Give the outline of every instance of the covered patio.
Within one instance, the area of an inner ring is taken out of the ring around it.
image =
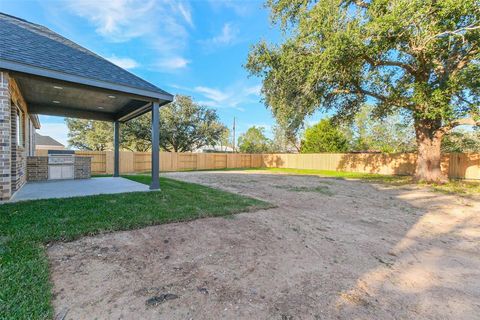
[[[0,59],[0,70],[8,96],[1,102],[13,110],[17,109],[9,99],[10,96],[16,96],[19,104],[24,105],[28,115],[48,115],[105,121],[113,122],[114,177],[119,177],[120,131],[123,123],[151,111],[152,153],[151,181],[150,190],[159,189],[159,107],[173,100],[173,96],[165,91],[54,32],[47,28],[18,18],[2,14],[0,18],[3,35],[1,41],[3,50]],[[17,186],[13,183],[12,192],[21,192],[26,168],[24,160],[32,152],[28,152],[12,138],[12,156],[18,164],[18,169],[12,169],[12,176],[19,176]],[[12,120],[11,130],[8,126],[2,134],[10,140],[10,132],[18,131],[19,136],[24,135],[22,130],[16,129]],[[34,185],[46,188],[55,185],[51,182]],[[18,139],[21,144],[30,137],[26,136]],[[109,188],[120,187],[117,183],[113,183]],[[24,117],[20,112],[11,116]],[[5,157],[5,166],[10,164]],[[3,184],[10,185],[10,179]],[[14,198],[19,199],[21,193]],[[6,193],[7,200],[10,193]]]
[[[113,122],[114,126],[113,140],[114,154],[114,177],[119,177],[120,137],[121,124],[150,111],[152,115],[152,178],[151,189],[159,189],[159,111],[160,106],[173,100],[171,95],[161,92],[142,90],[122,85],[108,83],[39,69],[10,63],[10,70],[17,69],[9,74],[18,85],[27,103],[29,112],[38,115],[51,115]]]

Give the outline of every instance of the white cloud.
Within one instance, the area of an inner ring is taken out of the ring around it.
[[[188,86],[179,85],[175,83],[171,83],[173,84],[169,84],[169,87],[179,90],[186,91],[192,91],[191,88],[187,87]]]
[[[230,23],[226,23],[223,27],[221,33],[212,39],[212,42],[215,44],[227,45],[233,42],[238,32],[238,29],[233,27]]]
[[[258,85],[254,86],[244,86],[237,84],[235,84],[222,90],[217,88],[213,88],[204,86],[198,86],[193,89],[193,91],[200,94],[207,99],[203,100],[200,100],[199,103],[207,106],[219,108],[232,108],[240,111],[244,111],[246,110],[240,106],[248,103],[257,103],[259,100],[258,89]]]
[[[187,67],[187,66],[190,62],[191,61],[185,59],[185,58],[177,56],[178,57],[172,57],[164,58],[158,61],[157,61],[156,65],[157,67],[169,70],[181,69]]]
[[[248,87],[245,89],[245,93],[249,95],[253,95],[260,96],[261,92],[262,86],[263,85],[259,84],[258,85],[250,87]]]
[[[214,101],[210,100],[201,100],[196,102],[198,103],[198,104],[209,107],[214,108],[218,107],[218,103]]]
[[[123,58],[115,56],[112,56],[106,59],[113,63],[122,68],[127,69],[133,69],[139,67],[140,65],[138,62],[133,59],[129,58]]]
[[[234,11],[237,15],[242,16],[246,16],[250,14],[255,10],[263,7],[262,1],[248,1],[228,0],[224,0],[220,1],[216,0],[209,0],[211,7],[215,10],[219,12],[224,8],[226,8]]]
[[[229,95],[217,89],[207,87],[199,86],[194,88],[194,90],[202,94],[209,99],[213,100],[215,102],[223,102],[229,98]]]
[[[233,44],[237,41],[238,33],[239,33],[239,29],[230,23],[226,23],[222,28],[219,34],[211,38],[205,40],[201,40],[198,42],[206,48],[204,49],[211,50],[217,47],[226,46]]]
[[[192,27],[194,26],[193,23],[192,16],[190,8],[185,6],[182,2],[178,2],[177,4],[177,8],[187,23]]]
[[[87,20],[96,27],[96,32],[108,41],[115,42],[127,42],[137,38],[142,44],[142,50],[154,50],[158,61],[142,62],[142,65],[154,67],[160,62],[165,61],[162,65],[166,65],[166,62],[175,62],[170,64],[174,68],[184,68],[189,62],[184,58],[172,60],[176,57],[182,55],[188,44],[189,34],[188,30],[194,26],[191,9],[187,2],[179,2],[171,0],[110,0],[106,1],[92,0],[77,0],[68,2],[68,9],[75,14]]]
[[[151,24],[144,20],[144,17],[149,15],[155,5],[155,1],[119,0],[100,1],[96,0],[77,0],[69,3],[69,8],[76,14],[87,19],[95,25],[98,33],[112,41],[119,42],[127,41],[133,38],[139,37],[150,32]]]

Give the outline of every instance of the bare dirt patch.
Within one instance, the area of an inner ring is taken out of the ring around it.
[[[48,251],[51,263],[55,311],[67,319],[397,319],[478,319],[480,309],[480,201],[435,193],[415,188],[391,188],[359,182],[314,177],[234,172],[191,172],[167,174],[171,178],[200,183],[265,200],[278,206],[272,209],[240,214],[225,218],[210,218],[84,238],[74,242],[54,244]]]

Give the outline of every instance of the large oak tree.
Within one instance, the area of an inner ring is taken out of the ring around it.
[[[184,152],[188,152],[206,146],[216,146],[224,133],[227,128],[220,121],[216,110],[208,108],[193,101],[190,96],[176,95],[174,101],[161,108],[160,113],[160,145],[165,151]]]
[[[413,117],[418,149],[418,158],[415,176],[419,180],[441,182],[446,180],[440,169],[440,149],[442,138],[458,125],[479,125],[480,77],[480,2],[476,0],[269,0],[266,5],[271,9],[272,21],[279,23],[286,39],[280,46],[261,42],[253,47],[246,66],[252,74],[263,77],[263,92],[266,105],[271,108],[278,121],[295,130],[301,126],[305,117],[320,109],[336,111],[337,118],[351,118],[365,101],[375,104],[374,114],[379,117],[401,109]]]

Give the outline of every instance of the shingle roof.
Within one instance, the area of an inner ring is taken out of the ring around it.
[[[68,74],[135,88],[169,95],[165,91],[123,69],[94,53],[67,39],[45,27],[0,12],[0,59]]]
[[[35,144],[38,145],[60,146],[65,146],[49,136],[44,136],[37,133],[35,133]]]

